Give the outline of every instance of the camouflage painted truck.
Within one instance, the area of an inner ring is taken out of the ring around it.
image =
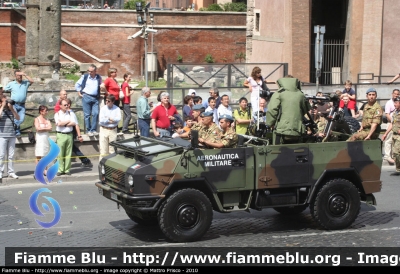
[[[95,184],[102,196],[115,202],[125,210],[130,219],[141,225],[158,224],[167,239],[174,242],[198,241],[208,230],[212,222],[213,212],[229,213],[235,211],[261,210],[271,208],[282,214],[288,215],[301,213],[309,207],[312,216],[317,223],[327,230],[343,229],[351,225],[358,216],[362,202],[372,205],[377,205],[373,193],[381,191],[382,140],[349,142],[343,141],[319,143],[303,143],[287,145],[269,145],[267,141],[256,144],[246,143],[236,148],[212,149],[198,149],[197,144],[180,139],[165,141],[150,138],[138,137],[111,143],[117,152],[102,159],[99,165],[100,181]]]

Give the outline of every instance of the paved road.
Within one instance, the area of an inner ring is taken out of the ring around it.
[[[225,214],[215,213],[211,228],[201,241],[190,243],[168,243],[158,227],[144,227],[136,224],[127,217],[122,208],[118,210],[116,204],[100,196],[97,189],[94,185],[94,181],[84,181],[80,182],[70,181],[49,184],[48,188],[53,192],[49,196],[57,200],[61,207],[62,215],[60,222],[54,227],[49,229],[43,229],[35,222],[36,218],[47,222],[53,218],[52,212],[42,217],[38,217],[30,210],[28,201],[32,192],[44,186],[37,182],[4,185],[0,187],[0,264],[4,266],[4,247],[25,247],[29,246],[42,247],[58,247],[62,246],[79,247],[152,247],[163,246],[180,247],[325,247],[400,247],[400,210],[398,196],[399,184],[399,178],[389,176],[394,167],[384,166],[382,173],[383,187],[382,192],[375,194],[378,204],[375,208],[363,205],[359,216],[350,228],[338,231],[326,231],[317,226],[311,217],[308,209],[303,213],[293,217],[285,217],[271,209],[262,211],[240,212]]]

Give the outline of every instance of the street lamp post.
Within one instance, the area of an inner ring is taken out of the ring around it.
[[[145,82],[147,87],[148,85],[148,65],[147,48],[147,44],[148,34],[149,32],[153,33],[153,34],[157,32],[157,30],[153,29],[153,14],[150,15],[151,21],[151,27],[148,27],[147,22],[147,15],[149,14],[150,2],[148,2],[144,8],[143,10],[142,7],[141,2],[136,2],[136,6],[137,18],[138,24],[143,28],[136,33],[131,36],[128,37],[128,40],[130,40],[138,37],[139,36],[144,39],[145,55]]]

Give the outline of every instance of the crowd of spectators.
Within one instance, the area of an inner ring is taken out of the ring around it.
[[[99,141],[100,160],[105,156],[114,152],[110,143],[116,140],[118,135],[134,133],[128,129],[132,119],[131,109],[131,97],[135,92],[129,85],[131,78],[130,72],[123,74],[123,83],[117,83],[117,69],[111,67],[108,71],[108,76],[104,81],[97,71],[97,67],[92,64],[76,83],[75,88],[82,101],[82,107],[84,119],[84,126],[82,134],[75,114],[71,108],[71,102],[65,90],[61,90],[54,108],[54,126],[50,121],[53,117],[47,117],[48,107],[44,105],[39,106],[38,115],[34,120],[37,141],[35,151],[36,163],[49,152],[49,133],[55,125],[57,143],[60,148],[58,175],[70,175],[71,159],[72,155],[76,155],[81,161],[83,167],[93,167],[90,159],[83,154],[75,144],[74,140],[82,142],[84,133],[91,138],[97,137]],[[245,97],[239,99],[239,106],[233,110],[230,97],[225,94],[221,95],[217,87],[210,87],[208,98],[199,97],[195,89],[191,89],[183,99],[182,117],[178,112],[177,108],[171,103],[169,93],[164,91],[160,92],[157,97],[158,103],[148,102],[152,92],[149,87],[143,87],[139,98],[136,103],[138,133],[142,136],[159,138],[170,137],[189,138],[193,129],[200,132],[199,141],[203,146],[211,148],[234,147],[237,142],[237,134],[249,134],[249,129],[253,124],[266,123],[266,114],[268,110],[268,101],[264,98],[255,98],[252,93],[251,99],[258,105],[250,105]],[[2,162],[7,150],[10,163],[8,167],[8,177],[19,178],[14,172],[12,164],[16,138],[21,137],[20,126],[23,121],[25,113],[25,102],[28,88],[34,81],[22,71],[15,70],[15,79],[6,86],[5,90],[11,92],[10,97],[16,104],[10,106],[0,84],[1,112],[8,114],[1,116],[0,127],[4,129],[0,135],[0,171],[4,169]],[[344,89],[336,92],[340,100],[339,108],[347,115],[356,118],[363,114],[358,109],[355,103],[355,94],[351,81],[346,81]],[[251,77],[247,78],[243,85],[252,92],[262,88],[262,81],[267,81],[261,76],[259,68],[255,68]],[[323,124],[323,117],[329,110],[331,104],[325,103],[318,106],[310,112],[316,122]],[[122,119],[122,130],[118,133],[118,124]],[[392,160],[388,151],[387,159]],[[400,93],[396,89],[394,94]],[[322,96],[321,92],[316,96]]]

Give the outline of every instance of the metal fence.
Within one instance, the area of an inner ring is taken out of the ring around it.
[[[328,39],[324,41],[323,50],[323,57],[322,64],[321,75],[319,79],[319,83],[325,85],[338,84],[342,83],[341,75],[343,64],[344,53],[344,49],[345,45],[344,40],[338,39]],[[311,54],[311,62],[310,81],[315,84],[316,81],[315,58],[315,54]],[[315,45],[314,42],[311,46],[311,51],[309,52],[314,52]]]

